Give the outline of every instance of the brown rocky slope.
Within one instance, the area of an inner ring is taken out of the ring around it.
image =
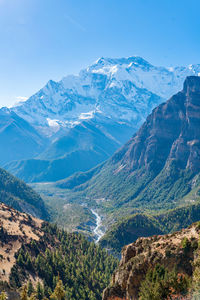
[[[12,267],[16,264],[16,254],[22,246],[33,241],[38,241],[43,236],[42,225],[43,221],[35,218],[31,216],[24,213],[19,212],[8,206],[3,203],[0,203],[0,282],[9,282],[9,275],[10,277]],[[9,299],[18,299],[18,293],[11,289],[4,286],[4,288],[7,292]]]
[[[154,236],[146,238],[140,238],[135,242],[124,247],[122,251],[122,258],[119,267],[113,275],[111,285],[103,291],[103,300],[133,300],[140,299],[138,295],[141,283],[144,279],[146,274],[149,269],[153,269],[158,264],[162,265],[170,271],[176,266],[178,273],[190,276],[192,275],[198,240],[199,238],[200,228],[199,223],[195,223],[187,228],[172,234]],[[187,250],[184,244],[184,241],[188,241]],[[177,298],[180,299],[192,299],[190,298]]]

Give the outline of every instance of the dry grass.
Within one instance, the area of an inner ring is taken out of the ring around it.
[[[2,203],[0,203],[0,230],[3,226],[3,228],[7,233],[7,239],[6,243],[0,242],[0,280],[4,281],[8,281],[11,269],[15,262],[15,254],[21,247],[21,245],[29,242],[32,240],[38,241],[43,234],[41,230],[41,226],[43,221],[30,216],[24,213],[21,213],[9,207]]]

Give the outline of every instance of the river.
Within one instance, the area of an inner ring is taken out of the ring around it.
[[[91,211],[96,218],[96,226],[93,231],[93,232],[95,236],[95,243],[98,243],[101,238],[104,234],[105,233],[101,230],[102,220],[102,219],[98,213],[92,209],[91,210]]]

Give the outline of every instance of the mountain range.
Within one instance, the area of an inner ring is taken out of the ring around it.
[[[60,82],[49,81],[44,88],[25,101],[9,109],[30,124],[44,140],[45,148],[35,150],[31,157],[30,152],[21,159],[16,155],[2,162],[2,166],[27,182],[48,181],[53,181],[65,178],[77,171],[86,171],[108,158],[133,135],[149,114],[154,108],[180,89],[186,76],[200,74],[200,65],[191,65],[187,67],[179,67],[171,68],[157,67],[152,65],[140,57],[132,56],[133,57],[115,59],[107,58],[101,58],[92,65],[83,70],[79,74],[65,77]],[[79,137],[74,145],[71,138],[78,135],[82,140],[86,139],[87,143],[80,142]],[[105,144],[108,144],[106,152],[104,150]],[[63,165],[63,169],[60,173],[60,165]],[[84,164],[88,160],[88,165]],[[69,145],[72,141],[73,146]]]
[[[79,75],[65,78],[59,83],[49,82],[45,88],[24,103],[10,109],[4,108],[0,110],[0,137],[4,146],[1,163],[29,182],[41,182],[31,186],[39,186],[46,191],[45,202],[29,185],[0,168],[0,200],[6,204],[0,204],[0,268],[0,291],[5,290],[11,299],[18,299],[21,292],[21,297],[52,298],[66,297],[70,299],[100,299],[104,287],[103,300],[132,298],[146,300],[156,294],[157,299],[162,299],[186,297],[191,300],[194,293],[199,292],[199,240],[200,222],[178,232],[174,232],[200,219],[200,76],[195,76],[199,70],[199,65],[186,68],[167,69],[154,67],[139,57],[133,57],[124,59],[100,59],[94,65],[83,71]],[[70,223],[76,222],[76,231],[87,232],[90,240],[96,235],[100,245],[118,255],[123,246],[122,258],[118,269],[114,272],[111,284],[108,286],[111,274],[117,265],[117,261],[104,250],[87,240],[78,233],[69,233],[34,217],[59,221],[58,225],[65,227],[67,218]],[[186,77],[181,91],[177,92],[177,87],[187,72],[191,75]],[[168,101],[163,101],[170,91],[176,92]],[[70,102],[62,101],[61,96],[68,98],[70,94]],[[148,113],[149,114],[142,126],[136,130]],[[100,236],[107,229],[106,234],[99,240]],[[128,78],[135,81],[128,84]],[[15,144],[19,147],[14,151]],[[30,140],[30,146],[26,145]]]
[[[26,101],[19,104],[12,108],[13,111],[47,135],[53,135],[62,128],[70,128],[84,120],[93,118],[95,114],[100,114],[118,122],[122,121],[134,124],[138,127],[145,119],[152,109],[165,99],[165,100],[175,93],[180,90],[184,80],[189,75],[197,75],[200,71],[200,65],[191,65],[187,67],[166,68],[160,67],[155,67],[140,57],[132,57],[115,59],[105,58],[101,58],[92,65],[85,69],[80,71],[79,75],[66,76],[59,82],[49,81],[46,86]]]
[[[185,199],[183,197],[199,186],[200,176],[200,99],[200,77],[196,76],[190,76],[185,79],[183,90],[174,95],[166,102],[156,107],[136,134],[120,149],[108,160],[97,167],[85,173],[76,174],[62,181],[57,183],[58,187],[71,190],[72,199],[87,199],[86,202],[92,201],[96,203],[106,214],[110,213],[113,217],[117,215],[126,215],[132,211],[147,211],[169,209],[185,204],[194,203],[194,199]]]

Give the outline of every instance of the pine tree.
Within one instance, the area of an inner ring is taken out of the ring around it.
[[[19,266],[23,266],[24,264],[24,262],[22,254],[20,253],[17,259],[17,263]]]
[[[31,295],[34,291],[33,285],[31,280],[29,280],[28,283],[27,289],[28,289],[27,291],[29,298]]]
[[[20,295],[20,299],[23,300],[28,300],[27,286],[25,284],[22,288],[21,294]]]
[[[56,287],[53,293],[50,298],[50,299],[55,300],[64,300],[65,298],[65,293],[66,295],[64,288],[62,280],[59,279],[57,283]]]
[[[36,292],[36,297],[39,299],[37,300],[42,300],[44,295],[43,288],[40,282],[37,283]]]
[[[194,300],[198,300],[200,296],[200,244],[198,247],[198,250],[196,251],[197,257],[194,263],[194,269],[192,281],[193,294],[193,298]]]
[[[6,300],[7,298],[6,294],[3,290],[0,295],[0,300]]]

